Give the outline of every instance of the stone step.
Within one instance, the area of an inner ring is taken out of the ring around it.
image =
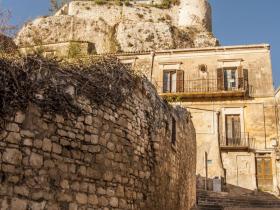
[[[212,206],[213,205],[200,205],[200,207],[199,205],[197,209],[200,210],[223,210],[224,208],[220,206],[216,205]]]

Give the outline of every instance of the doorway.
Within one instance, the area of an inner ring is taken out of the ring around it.
[[[258,189],[262,190],[263,191],[272,191],[273,183],[272,165],[272,161],[270,157],[258,157],[256,158],[257,172],[257,181]]]

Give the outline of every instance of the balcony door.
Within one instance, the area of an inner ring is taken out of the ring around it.
[[[241,143],[241,132],[240,115],[238,114],[232,114],[228,115],[225,115],[226,129],[226,144],[229,146],[239,146]]]
[[[224,69],[224,90],[233,90],[237,89],[238,85],[237,87],[237,80],[238,82],[237,77],[238,79],[237,75],[237,71],[236,68],[232,68],[234,69]]]
[[[163,92],[166,93],[172,93],[183,92],[184,90],[184,72],[180,70],[165,70],[163,73]]]

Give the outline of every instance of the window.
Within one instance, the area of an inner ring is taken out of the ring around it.
[[[217,69],[217,89],[220,90],[224,90],[228,91],[235,90],[247,90],[248,86],[248,70],[243,68],[242,66],[237,66],[239,67],[226,67]]]
[[[163,92],[166,93],[170,93],[183,92],[184,90],[184,72],[180,70],[169,70],[163,72]]]
[[[174,146],[176,143],[176,121],[174,117],[172,117],[172,126],[171,141]]]
[[[224,90],[232,90],[237,88],[237,72],[236,68],[232,68],[234,69],[224,69]]]
[[[240,115],[238,114],[234,114],[236,115],[225,115],[226,129],[226,144],[229,146],[236,146],[240,145],[241,141],[241,130],[240,119]]]

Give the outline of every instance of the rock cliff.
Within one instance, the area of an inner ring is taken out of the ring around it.
[[[200,47],[216,46],[218,42],[211,32],[211,9],[208,3],[206,5],[204,0],[197,1],[203,5],[195,5],[189,0],[185,0],[180,5],[174,6],[168,9],[163,9],[150,5],[133,4],[128,6],[120,6],[113,4],[98,5],[93,1],[74,1],[66,5],[53,16],[45,17],[41,17],[25,25],[20,31],[15,41],[21,47],[25,47],[54,44],[72,41],[79,41],[93,43],[95,48],[94,52],[101,53],[143,51],[165,49]],[[195,8],[194,10],[191,5]]]

